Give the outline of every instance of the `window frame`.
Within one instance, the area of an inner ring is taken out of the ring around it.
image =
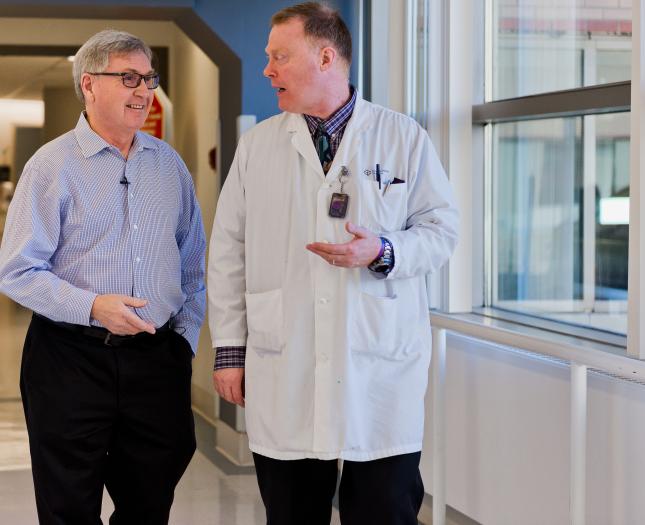
[[[638,1],[632,4],[632,81],[596,85],[488,102],[492,97],[484,89],[490,90],[492,70],[480,66],[492,57],[492,0],[474,4],[467,0],[425,0],[431,5],[428,23],[429,41],[427,79],[428,93],[427,128],[452,182],[462,214],[461,245],[441,275],[442,292],[438,307],[446,313],[473,311],[488,314],[494,309],[480,305],[491,305],[491,240],[492,224],[489,209],[483,205],[491,198],[491,167],[485,151],[491,151],[491,123],[579,115],[593,115],[631,111],[630,139],[630,209],[628,277],[628,328],[626,337],[542,319],[539,324],[545,329],[569,333],[575,337],[597,337],[601,341],[610,338],[616,344],[625,343],[629,357],[645,358],[645,310],[645,280],[641,281],[640,272],[641,260],[645,265],[645,253],[641,254],[641,245],[645,250],[645,215],[639,212],[645,200],[645,183],[640,185],[640,179],[645,180],[645,162],[640,161],[640,151],[645,151],[645,120],[640,112],[645,102],[645,74],[642,78],[644,52],[641,31],[643,15]],[[407,64],[405,82],[416,84],[414,62],[406,55]],[[416,40],[413,20],[408,18],[407,51]],[[406,0],[407,17],[416,12],[416,0]],[[484,198],[475,198],[472,186],[483,189]],[[471,108],[470,119],[467,124],[461,116],[467,107]],[[618,44],[604,42],[602,48],[611,49]],[[507,312],[517,322],[518,312]],[[405,109],[412,110],[409,94]],[[456,160],[458,156],[469,158],[470,162]],[[533,323],[538,319],[529,315],[526,320]],[[454,45],[460,37],[466,42]],[[495,315],[506,315],[502,308]]]

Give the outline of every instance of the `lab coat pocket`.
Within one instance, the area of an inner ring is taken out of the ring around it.
[[[400,298],[395,295],[388,297],[379,297],[364,293],[359,293],[359,300],[356,306],[355,319],[349,337],[351,350],[358,353],[375,355],[393,360],[400,360],[406,357],[410,349],[410,342],[414,340],[416,335],[406,320],[406,312]]]
[[[362,183],[361,219],[361,225],[377,233],[404,230],[407,217],[407,183],[388,184],[387,189],[385,184],[381,184],[381,189],[376,181],[369,180]]]
[[[260,293],[246,293],[247,321],[248,334],[247,345],[260,352],[281,352],[284,345],[282,289],[277,289]]]

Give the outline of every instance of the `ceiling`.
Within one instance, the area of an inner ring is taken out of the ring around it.
[[[67,57],[35,56],[8,56],[0,55],[0,98],[10,98],[36,100],[43,100],[43,87],[73,87],[72,74],[72,63],[68,61]]]

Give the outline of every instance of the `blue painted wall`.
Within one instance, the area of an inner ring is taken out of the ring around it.
[[[278,112],[276,95],[268,80],[261,73],[266,64],[266,59],[264,51],[270,29],[269,22],[272,15],[281,8],[297,3],[297,0],[243,0],[239,1],[219,0],[195,0],[194,9],[204,20],[228,45],[242,60],[242,110],[244,114],[255,114],[260,121]],[[355,6],[359,0],[336,0],[328,3],[339,9],[354,38],[354,48],[358,45],[356,31],[358,24],[355,20]],[[355,84],[354,67],[352,73],[352,80]]]

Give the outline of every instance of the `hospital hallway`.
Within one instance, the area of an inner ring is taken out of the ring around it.
[[[37,518],[31,473],[27,433],[18,388],[21,350],[31,313],[0,295],[0,519],[0,523],[8,525],[37,525]],[[199,415],[195,414],[197,450],[175,493],[175,500],[171,513],[170,523],[174,525],[253,525],[265,523],[263,506],[261,502],[253,468],[236,466],[215,450],[215,429]],[[102,520],[106,524],[113,508],[109,496],[104,493]]]

